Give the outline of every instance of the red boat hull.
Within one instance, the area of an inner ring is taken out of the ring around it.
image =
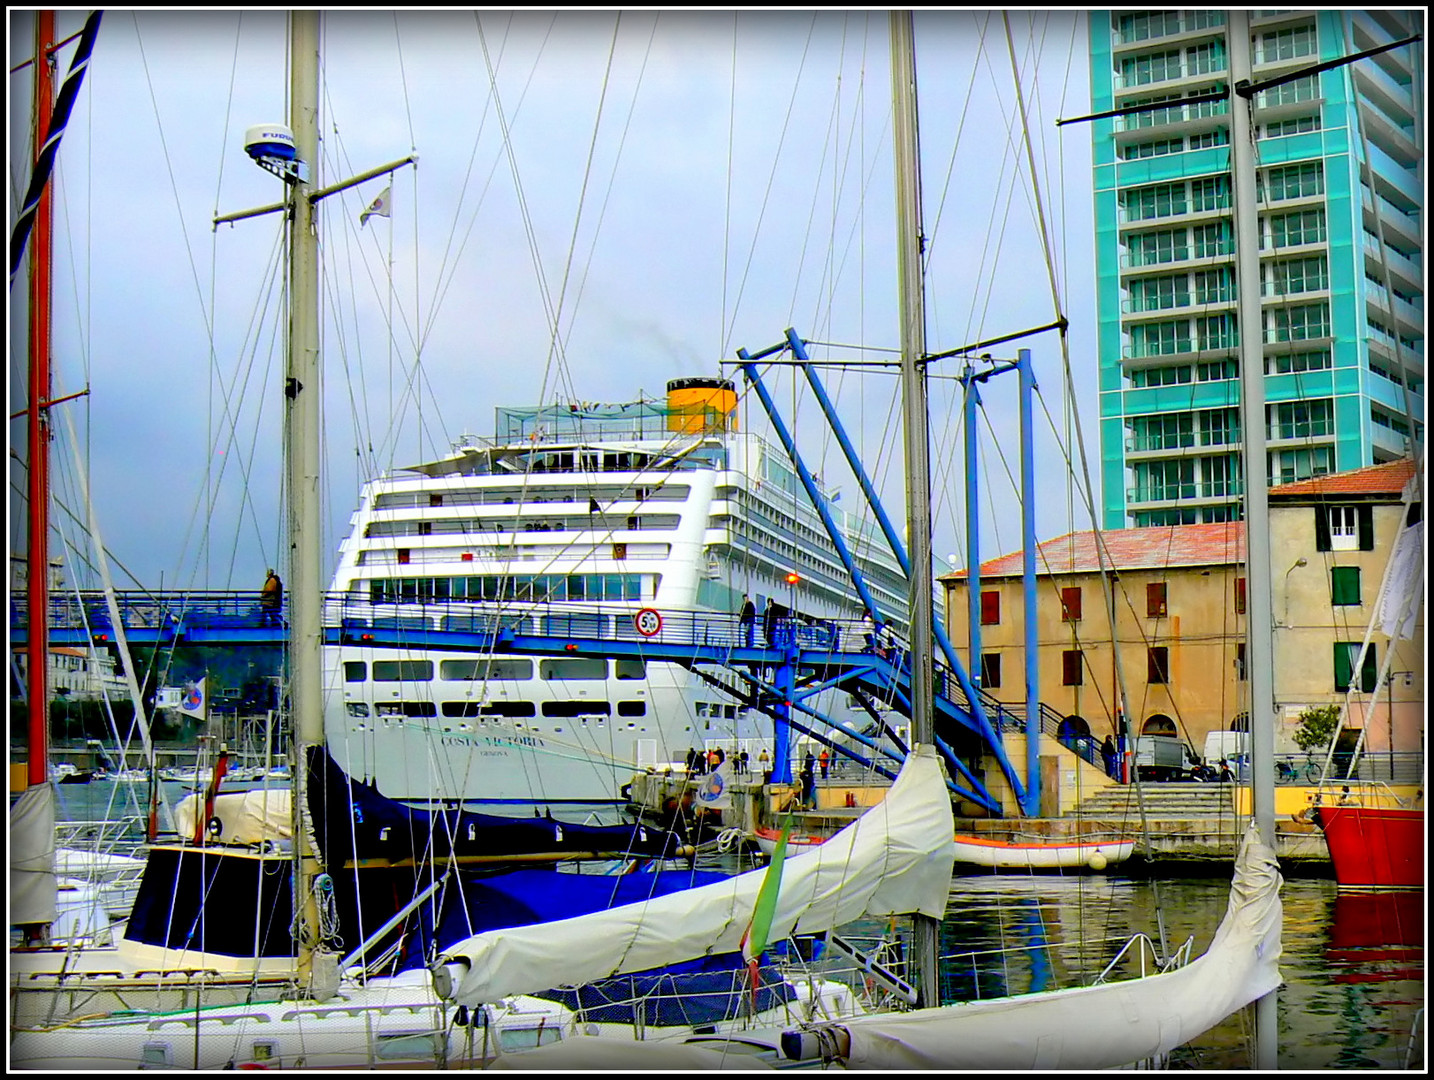
[[[1421,888],[1424,884],[1425,852],[1424,815],[1422,808],[1347,806],[1321,806],[1314,809],[1313,817],[1325,834],[1338,885],[1371,888]]]

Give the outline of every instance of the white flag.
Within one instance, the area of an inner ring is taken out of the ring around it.
[[[1414,634],[1423,594],[1423,550],[1422,521],[1402,529],[1393,546],[1386,569],[1379,612],[1380,630],[1391,638],[1410,638]]]
[[[730,762],[724,760],[716,770],[702,778],[695,794],[695,803],[698,808],[719,809],[731,809],[732,803],[729,789],[730,781]]]
[[[183,695],[180,700],[179,711],[183,714],[195,717],[207,721],[207,704],[206,678],[201,679],[196,683],[190,683],[186,684]]]
[[[361,226],[366,224],[369,217],[374,216],[391,217],[391,186],[386,187],[375,199],[365,211],[361,212],[360,219]]]

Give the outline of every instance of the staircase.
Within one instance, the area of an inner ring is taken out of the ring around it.
[[[1083,800],[1066,817],[1093,817],[1138,820],[1142,801],[1148,818],[1183,819],[1213,817],[1233,817],[1233,795],[1237,786],[1227,783],[1181,782],[1154,782],[1141,785],[1141,801],[1137,801],[1138,796],[1134,785],[1113,785],[1101,789]]]

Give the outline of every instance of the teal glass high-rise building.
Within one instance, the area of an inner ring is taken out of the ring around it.
[[[1160,102],[1161,108],[1093,122],[1103,515],[1106,528],[1230,520],[1239,516],[1239,374],[1228,100],[1186,101],[1228,87],[1226,19],[1222,11],[1116,11],[1089,14],[1092,112]],[[1424,79],[1422,41],[1265,89],[1254,102],[1270,482],[1278,484],[1407,456],[1423,441],[1424,374],[1423,213]],[[1422,11],[1306,11],[1250,11],[1253,81],[1257,82],[1424,32]]]

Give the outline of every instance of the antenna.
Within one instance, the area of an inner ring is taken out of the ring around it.
[[[290,184],[307,183],[309,178],[308,164],[298,158],[294,137],[291,129],[285,125],[276,123],[252,126],[246,130],[244,143],[246,152],[258,165]]]

